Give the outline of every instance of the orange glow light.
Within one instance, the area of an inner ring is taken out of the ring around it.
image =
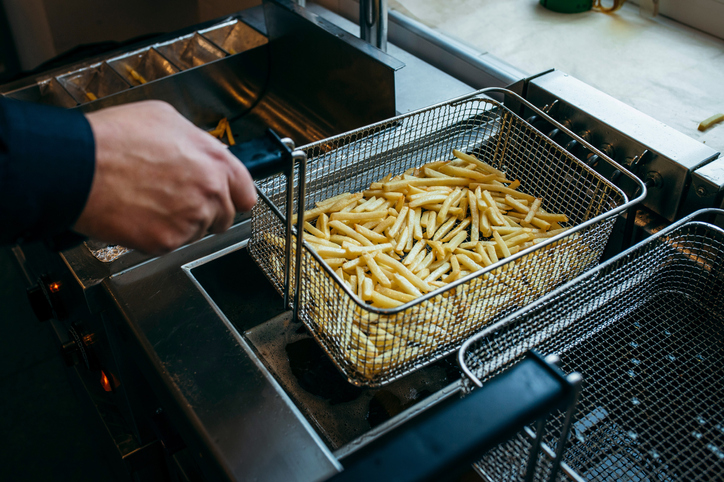
[[[101,379],[100,381],[103,388],[106,392],[110,392],[114,389],[113,388],[108,377],[104,371],[101,371]]]
[[[48,288],[51,293],[57,293],[60,289],[62,285],[60,282],[54,282],[50,284],[49,284]]]

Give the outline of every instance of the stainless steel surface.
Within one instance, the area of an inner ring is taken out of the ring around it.
[[[686,218],[505,319],[468,341],[460,351],[460,360],[468,376],[484,381],[519,360],[529,348],[560,356],[563,370],[579,370],[586,380],[570,443],[565,455],[566,463],[586,480],[609,480],[613,474],[617,480],[715,480],[721,475],[724,450],[724,433],[721,429],[722,404],[720,398],[724,360],[722,352],[722,306],[724,283],[721,267],[724,254],[724,230],[701,220],[724,215],[724,211],[708,210]],[[528,448],[512,446],[512,442],[481,460],[486,472],[501,476],[522,461]]]
[[[607,144],[612,150],[613,157],[644,180],[657,178],[662,181],[658,184],[652,184],[643,205],[672,222],[679,217],[679,209],[686,196],[693,171],[718,157],[718,153],[709,147],[694,140],[566,74],[558,71],[553,71],[532,79],[528,84],[525,96],[529,101],[540,107],[549,106],[558,101],[551,111],[552,116],[561,122],[567,123],[575,132],[586,133],[594,144],[602,148]],[[650,156],[640,158],[646,149],[650,152]]]
[[[191,35],[156,45],[155,47],[163,56],[167,58],[180,70],[185,70],[203,65],[225,57],[227,54],[202,36],[198,32]]]
[[[66,89],[79,104],[85,104],[123,91],[129,88],[129,84],[112,69],[106,62],[101,63],[101,64],[57,77],[58,82]]]
[[[167,101],[195,124],[203,128],[211,128],[216,125],[221,117],[236,118],[244,114],[257,103],[268,83],[269,61],[269,52],[262,47],[224,58],[181,72],[173,63],[158,52],[154,47],[174,44],[203,45],[225,57],[225,53],[192,31],[172,34],[126,53],[113,52],[43,74],[39,79],[31,78],[4,86],[0,90],[9,97],[19,97],[37,83],[60,81],[75,97],[74,102],[83,102],[81,109],[86,112],[120,104],[149,99],[155,99]],[[99,100],[92,101],[85,95],[88,88]],[[129,71],[129,66],[148,83],[143,83]],[[288,116],[285,110],[277,109],[276,116]],[[195,51],[189,47],[185,55],[195,55]],[[202,25],[197,28],[206,29],[209,25]],[[289,134],[280,130],[283,135]]]
[[[243,22],[236,20],[229,21],[198,32],[226,52],[227,54],[232,55],[266,44],[268,41],[266,36],[256,30]]]
[[[34,102],[68,108],[76,106],[77,102],[63,86],[54,77],[15,91],[8,95],[9,98],[13,98],[18,100]]]
[[[238,331],[220,311],[194,277],[193,270],[214,258],[242,248],[250,226],[246,222],[222,236],[226,249],[210,253],[198,243],[109,278],[103,284],[118,305],[123,320],[114,320],[122,331],[122,337],[165,408],[178,424],[185,442],[200,454],[199,460],[206,477],[211,479],[252,480],[316,480],[327,477],[338,470],[338,463]]]
[[[528,74],[487,52],[480,52],[395,10],[389,10],[388,15],[388,41],[399,48],[458,80],[477,89],[494,86],[499,87],[506,87],[528,76]],[[359,26],[359,0],[318,0],[324,7],[348,19]],[[450,94],[448,98],[455,97]]]
[[[268,64],[269,58],[263,46],[237,55],[231,56],[128,89],[115,95],[86,104],[81,108],[86,112],[121,104],[150,99],[162,100],[171,104],[183,115],[200,128],[212,129],[223,116],[232,119],[238,117],[242,120],[252,106],[258,103],[263,94],[267,81]],[[238,142],[249,138],[243,129],[235,129],[234,133],[239,135]],[[280,131],[284,136],[288,133]]]
[[[178,73],[180,70],[154,48],[147,48],[124,55],[120,57],[108,60],[109,65],[132,86],[136,86]]]
[[[315,120],[325,127],[324,131],[339,133],[394,116],[396,112],[395,102],[394,71],[405,66],[401,62],[355,37],[323,18],[288,1],[266,2],[264,8],[272,57],[269,90],[277,95],[281,105],[299,105],[304,119]],[[298,137],[288,134],[299,145],[303,145],[310,136]]]
[[[141,47],[139,51],[153,47],[182,72],[140,85],[138,79],[126,80],[103,61],[120,60],[117,52],[76,65],[50,72],[43,77],[3,86],[3,95],[30,97],[33,93],[22,89],[57,78],[86,112],[114,105],[147,99],[157,99],[169,102],[196,125],[207,129],[215,126],[221,117],[228,117],[242,140],[257,137],[260,129],[271,126],[282,136],[293,138],[299,144],[311,142],[395,115],[394,70],[401,68],[404,64],[343,31],[333,24],[285,0],[265,3],[268,15],[261,15],[262,6],[239,14],[239,19],[251,22],[250,27],[237,27],[230,34],[236,40],[245,34],[254,45],[263,26],[258,21],[265,18],[271,26],[270,37],[276,39],[273,46],[266,43],[235,55],[228,55],[195,30]],[[214,25],[198,27],[210,35]],[[290,75],[290,72],[314,72],[314,75]],[[93,102],[87,92],[99,98]],[[116,65],[124,73],[126,66]],[[227,20],[216,25],[229,25]]]
[[[359,5],[359,14],[360,38],[383,51],[387,51],[388,13],[388,7],[387,0],[360,0]]]
[[[368,188],[370,182],[434,160],[449,159],[454,148],[475,154],[519,180],[526,191],[546,200],[545,210],[567,213],[572,229],[487,268],[425,295],[396,309],[381,309],[368,306],[353,293],[305,242],[300,304],[296,306],[302,319],[351,383],[378,387],[449,353],[470,335],[508,310],[524,305],[595,264],[603,251],[616,215],[631,205],[623,192],[513,115],[503,106],[486,98],[469,96],[303,147],[309,157],[308,204],[345,192],[357,192]],[[357,364],[350,354],[351,349],[339,340],[352,340],[352,319],[363,320],[367,326],[381,320],[391,322],[404,319],[403,339],[420,339],[420,349],[412,345],[394,348],[381,360],[368,364]],[[277,289],[283,291],[281,246],[276,247],[274,237],[282,239],[282,218],[260,202],[253,212],[253,227],[249,250]],[[284,183],[277,177],[260,183],[260,188],[276,204],[284,198]],[[517,288],[487,280],[488,274],[504,266]],[[536,265],[544,260],[571,266],[546,272]],[[640,195],[635,201],[641,201],[647,189],[639,182]],[[435,326],[425,321],[428,314],[435,320]],[[488,293],[476,302],[481,292]]]
[[[388,54],[402,62],[405,66],[395,70],[395,100],[397,113],[408,113],[435,104],[473,92],[475,89],[465,83],[433,66],[393,43],[388,42]],[[316,4],[310,4],[307,9],[328,20],[353,35],[358,35],[360,25]],[[419,80],[425,78],[425,83]]]

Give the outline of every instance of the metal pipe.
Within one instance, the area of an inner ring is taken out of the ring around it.
[[[387,0],[360,0],[360,13],[359,17],[360,29],[360,38],[383,51],[386,51],[387,47],[388,19],[388,4]]]

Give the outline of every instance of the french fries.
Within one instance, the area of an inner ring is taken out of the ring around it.
[[[520,181],[507,179],[505,173],[470,155],[454,150],[451,161],[429,163],[396,176],[389,175],[359,193],[343,193],[319,202],[304,213],[304,238],[355,296],[373,308],[395,309],[457,280],[485,269],[570,228],[566,214],[544,211],[545,200],[520,191]],[[465,283],[395,314],[375,314],[347,301],[349,297],[338,284],[333,284],[335,292],[310,293],[304,307],[321,330],[335,340],[345,359],[356,372],[368,378],[406,362],[430,349],[473,333],[495,316],[534,299],[595,261],[595,254],[582,243],[560,255],[561,241],[518,260],[502,265],[471,283]],[[329,276],[314,263],[303,275],[312,278]],[[281,250],[283,239],[269,240]]]
[[[141,84],[143,84],[147,83],[147,80],[140,74],[134,69],[128,65],[126,65],[126,70],[132,78]]]
[[[214,129],[207,132],[211,135],[221,140],[226,136],[227,138],[228,145],[232,146],[236,144],[228,121],[226,117],[222,118]]]

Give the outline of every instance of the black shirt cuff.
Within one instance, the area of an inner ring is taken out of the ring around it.
[[[78,219],[86,203],[93,179],[95,164],[95,143],[90,125],[82,112],[0,98],[0,221],[4,227],[0,236],[0,244],[34,241],[56,237],[68,231]]]

